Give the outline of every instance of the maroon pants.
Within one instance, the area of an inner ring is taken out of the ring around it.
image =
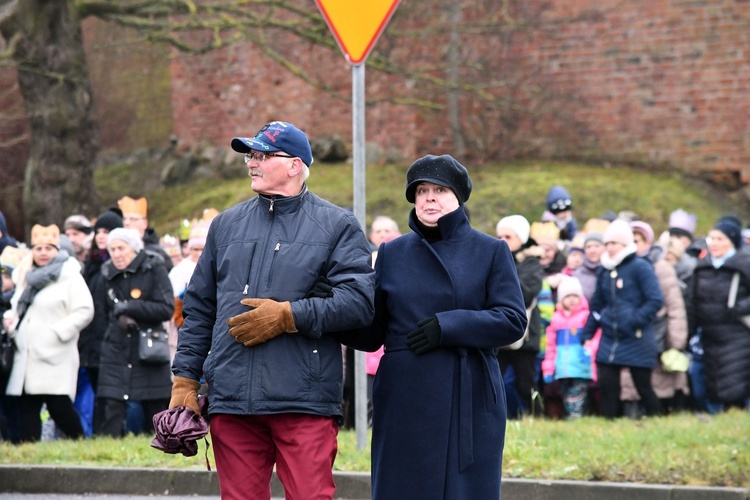
[[[288,500],[332,499],[335,491],[332,468],[337,452],[337,442],[338,426],[332,417],[293,413],[266,415],[241,415],[219,414],[211,415],[210,428],[222,500],[271,499],[270,483],[274,464]]]

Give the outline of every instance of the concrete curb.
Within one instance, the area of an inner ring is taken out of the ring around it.
[[[0,465],[0,493],[102,494],[139,495],[201,496],[219,496],[217,473],[201,470],[169,469],[43,466],[27,465]],[[557,500],[561,498],[574,498],[578,500],[682,500],[750,500],[750,490],[742,488],[703,487],[574,481],[555,481],[512,479],[503,479],[503,500],[525,499],[544,500]],[[370,499],[370,473],[335,473],[337,498],[354,499]],[[275,477],[272,483],[272,494],[276,497],[284,497],[283,488]]]

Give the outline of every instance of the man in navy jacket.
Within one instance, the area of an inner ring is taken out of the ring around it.
[[[273,464],[289,498],[332,498],[335,490],[332,468],[337,449],[336,438],[342,413],[342,368],[341,345],[326,333],[369,325],[374,315],[374,273],[370,265],[371,255],[366,238],[354,215],[309,192],[305,182],[313,159],[307,136],[292,124],[275,121],[264,126],[253,138],[233,138],[231,147],[244,155],[257,197],[229,208],[212,220],[204,250],[184,296],[183,321],[173,366],[174,382],[170,407],[184,405],[198,411],[196,392],[203,375],[208,385],[208,411],[222,498],[269,498]],[[331,293],[305,298],[322,276],[332,285]]]

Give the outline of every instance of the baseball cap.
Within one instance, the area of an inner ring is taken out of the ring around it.
[[[274,121],[267,124],[257,132],[255,136],[251,138],[236,137],[232,139],[231,146],[234,151],[241,153],[247,153],[253,150],[264,152],[274,152],[281,151],[295,157],[299,157],[309,167],[313,162],[311,147],[307,136],[299,129],[289,122]]]

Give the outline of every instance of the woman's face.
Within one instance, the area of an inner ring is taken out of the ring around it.
[[[540,264],[543,266],[547,266],[552,263],[556,255],[557,251],[557,247],[555,242],[551,242],[545,241],[539,245],[544,251],[544,256],[540,260]]]
[[[416,214],[419,220],[427,226],[437,226],[437,221],[443,216],[454,211],[460,206],[456,196],[450,188],[427,182],[423,182],[417,185],[415,193],[415,204]]]
[[[584,249],[586,258],[593,263],[598,263],[602,254],[604,250],[603,244],[595,240],[593,240],[586,243]]]
[[[511,229],[507,227],[502,227],[497,230],[497,235],[498,239],[504,240],[508,245],[511,252],[514,252],[520,249],[523,245],[522,241],[515,232]]]
[[[136,256],[136,253],[134,249],[124,241],[115,239],[110,242],[109,247],[109,254],[115,268],[119,270],[126,269]]]
[[[58,248],[52,245],[46,244],[42,244],[32,247],[32,256],[34,264],[39,267],[43,267],[53,259],[59,252]]]
[[[98,228],[94,238],[97,248],[101,250],[107,250],[107,241],[109,233],[109,230],[105,228]]]
[[[613,258],[626,246],[621,243],[612,241],[605,244],[605,248],[610,258]]]
[[[721,258],[734,246],[730,239],[721,231],[713,228],[709,233],[707,240],[707,244],[708,250],[711,256],[717,258]]]
[[[638,255],[643,256],[647,254],[651,247],[648,243],[645,236],[641,233],[637,231],[634,231],[633,236],[634,242],[636,246]]]

